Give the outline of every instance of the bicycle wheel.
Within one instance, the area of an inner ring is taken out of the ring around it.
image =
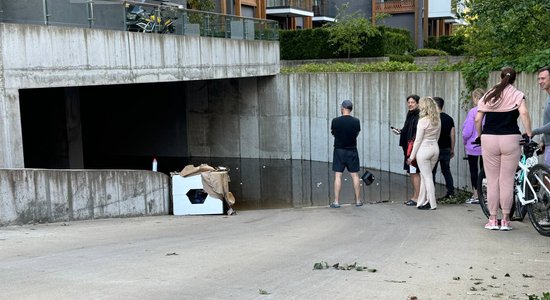
[[[487,200],[487,182],[484,170],[481,170],[478,176],[478,181],[477,185],[478,197],[481,208],[483,212],[486,215],[487,219],[490,215]],[[516,198],[516,193],[514,192],[513,204],[511,208],[510,215],[510,220],[523,220],[523,218],[527,212],[526,210],[522,209],[520,216],[514,216],[517,209],[516,206],[518,202]],[[502,218],[502,213],[499,209],[497,216],[499,223]]]
[[[541,235],[550,236],[550,193],[547,191],[550,190],[550,168],[542,164],[537,164],[530,169],[528,179],[532,186],[537,197],[538,201],[531,204],[527,205],[527,209],[530,220],[533,226]],[[527,187],[526,194],[526,198],[529,199],[533,198],[533,192]]]
[[[479,202],[482,210],[485,215],[486,215],[487,219],[490,215],[487,203],[487,183],[484,170],[482,169],[479,174],[478,177],[477,189]]]

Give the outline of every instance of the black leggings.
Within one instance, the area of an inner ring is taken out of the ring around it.
[[[468,155],[468,161],[470,173],[471,183],[474,190],[477,190],[477,185],[479,170],[483,170],[483,161],[482,156],[470,155]],[[478,167],[479,164],[479,169]]]

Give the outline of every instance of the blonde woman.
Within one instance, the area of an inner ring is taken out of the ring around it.
[[[438,140],[441,129],[440,115],[433,97],[422,97],[419,102],[419,107],[420,111],[416,134],[416,137],[411,155],[407,162],[409,164],[416,160],[420,170],[421,177],[420,188],[420,192],[417,204],[417,209],[428,209],[435,210],[437,207],[434,184],[432,175],[432,171],[438,160],[439,152]]]

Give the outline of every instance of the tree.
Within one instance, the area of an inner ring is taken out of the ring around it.
[[[464,35],[466,39],[466,51],[473,56],[480,57],[500,57],[507,58],[520,56],[540,50],[550,48],[550,5],[550,1],[530,0],[470,0],[466,2],[467,7],[465,18],[470,25],[464,28]]]
[[[188,0],[187,3],[192,9],[204,11],[214,11],[215,5],[214,1],[212,0]]]
[[[337,6],[337,11],[336,22],[332,23],[325,27],[329,30],[329,42],[337,47],[336,53],[347,53],[347,57],[350,58],[352,53],[357,53],[361,51],[361,49],[367,45],[368,38],[381,33],[374,27],[369,20],[361,15],[359,11],[350,14],[346,13],[350,3],[345,3],[339,9]]]

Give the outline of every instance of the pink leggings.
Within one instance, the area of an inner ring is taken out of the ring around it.
[[[514,175],[518,166],[521,151],[519,143],[521,136],[516,134],[512,135],[493,135],[483,134],[481,137],[482,152],[484,168],[487,180],[487,198],[489,210],[492,216],[496,216],[500,204],[503,214],[509,214],[513,203],[513,197]]]

